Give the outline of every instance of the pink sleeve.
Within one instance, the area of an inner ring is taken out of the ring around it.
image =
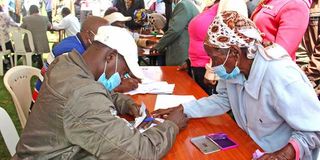
[[[287,4],[280,10],[278,14],[279,16],[279,26],[275,42],[279,44],[286,49],[294,61],[295,59],[295,53],[303,37],[307,27],[309,20],[309,9],[305,2],[301,1],[292,1]]]
[[[295,160],[299,160],[300,158],[300,151],[298,142],[296,142],[296,141],[292,139],[292,140],[289,141],[289,142],[293,147],[295,151]]]

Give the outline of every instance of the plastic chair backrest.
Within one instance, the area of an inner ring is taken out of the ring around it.
[[[22,28],[16,27],[10,27],[8,30],[10,34],[11,40],[14,44],[14,49],[15,53],[26,53],[26,51],[24,43],[24,36],[27,35],[29,44],[32,53],[35,50],[34,45],[32,34],[30,31]]]
[[[4,109],[0,107],[0,128],[1,134],[3,137],[5,143],[12,157],[16,153],[16,149],[15,149],[17,144],[19,140],[19,137],[16,129],[11,119],[8,114]]]
[[[24,128],[29,114],[29,110],[32,100],[31,79],[34,76],[39,77],[37,78],[43,79],[40,70],[36,68],[29,66],[16,66],[8,70],[3,79],[5,86],[11,95],[15,105],[21,124],[22,128]]]
[[[0,43],[2,51],[1,49],[0,52],[6,51],[7,50],[6,47],[5,42],[6,44],[5,39],[5,37],[1,31],[0,36]]]

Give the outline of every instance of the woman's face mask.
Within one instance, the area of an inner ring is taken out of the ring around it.
[[[237,65],[237,63],[235,64],[235,68],[229,73],[227,73],[226,68],[225,69],[224,65],[228,59],[230,52],[230,48],[227,54],[227,56],[224,62],[223,63],[223,64],[213,67],[212,68],[213,71],[222,79],[226,80],[230,79],[234,79],[236,76],[240,74],[240,70]]]
[[[121,82],[121,78],[120,75],[117,71],[118,59],[118,54],[116,54],[116,61],[115,72],[108,80],[106,77],[106,73],[105,75],[107,65],[107,61],[106,60],[104,70],[101,76],[99,77],[98,82],[102,83],[105,87],[107,90],[111,91],[115,88],[119,86]]]

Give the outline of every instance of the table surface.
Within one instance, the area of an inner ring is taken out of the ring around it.
[[[252,154],[256,149],[261,148],[241,129],[240,129],[233,119],[227,114],[223,114],[223,115],[207,118],[189,119],[187,128],[183,130],[177,135],[176,140],[172,148],[164,158],[167,160],[176,160],[197,159],[206,160],[204,159],[229,160],[248,160],[252,159]],[[207,95],[185,71],[178,71],[176,66],[165,66],[161,67],[143,67],[142,69],[147,78],[158,80],[164,80],[170,83],[175,83],[174,94],[177,95],[194,95],[198,99],[202,97],[206,97]],[[190,141],[191,138],[212,133],[218,133],[221,132],[225,133],[240,146],[232,149],[217,152],[206,155],[199,151]],[[153,111],[156,99],[156,95],[147,94],[145,95],[135,95],[131,97],[139,104],[143,101],[146,105],[149,111]]]

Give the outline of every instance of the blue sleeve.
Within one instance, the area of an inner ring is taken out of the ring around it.
[[[78,41],[78,40],[75,41],[71,39],[70,40],[71,36],[70,38],[62,40],[61,42],[54,47],[52,51],[54,56],[56,57],[62,55],[60,54],[71,52],[74,48],[78,53],[83,54],[85,50],[81,43],[79,42]]]

